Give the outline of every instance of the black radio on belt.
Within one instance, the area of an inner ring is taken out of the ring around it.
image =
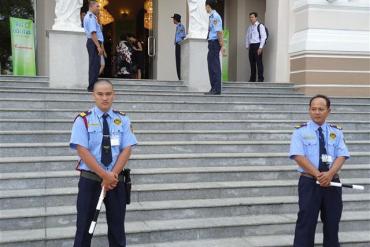
[[[131,198],[131,182],[130,171],[132,170],[128,169],[124,169],[122,173],[124,177],[124,182],[126,193],[126,204],[130,204]]]

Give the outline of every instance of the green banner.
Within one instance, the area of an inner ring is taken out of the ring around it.
[[[229,66],[229,31],[230,30],[226,29],[224,31],[224,45],[225,53],[222,57],[222,81],[228,81],[229,79],[229,70],[228,72]]]
[[[10,25],[11,39],[12,53],[13,75],[20,75],[35,76],[36,74],[35,54],[34,35],[33,22],[32,20],[16,18],[10,17]]]

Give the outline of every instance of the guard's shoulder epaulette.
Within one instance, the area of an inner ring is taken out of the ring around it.
[[[342,127],[338,125],[334,124],[329,124],[329,126],[335,128],[339,130],[342,130]]]
[[[77,115],[74,120],[75,121],[78,117],[82,117],[83,118],[91,114],[91,111],[84,111],[86,112],[82,112]]]
[[[122,111],[113,110],[114,113],[124,116],[126,116],[126,113]]]
[[[307,126],[307,123],[301,123],[303,124],[296,125],[295,128],[297,129]]]

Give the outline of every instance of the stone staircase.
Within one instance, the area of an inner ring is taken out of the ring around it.
[[[126,112],[131,119],[140,145],[136,147],[129,163],[133,176],[132,204],[127,207],[126,222],[128,246],[137,247],[208,247],[291,246],[297,211],[297,176],[295,164],[287,158],[290,136],[296,124],[307,121],[308,97],[295,93],[290,83],[226,83],[222,96],[205,96],[198,92],[190,92],[182,82],[149,81],[126,81],[114,80],[117,95],[115,108]],[[48,77],[16,77],[2,76],[0,82],[0,246],[9,247],[60,247],[72,246],[76,219],[75,204],[77,189],[78,174],[74,169],[77,158],[75,153],[69,150],[68,144],[73,117],[92,106],[91,96],[82,89],[57,89],[48,87]],[[345,165],[341,173],[342,181],[365,185],[365,192],[343,189],[344,210],[340,228],[341,246],[370,246],[370,98],[354,98],[334,97],[330,121],[342,125],[352,157]],[[107,246],[104,205],[94,237],[93,247]],[[317,228],[317,247],[322,243],[321,224]]]

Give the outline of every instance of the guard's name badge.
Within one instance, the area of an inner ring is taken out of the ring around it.
[[[111,145],[114,146],[119,146],[120,145],[120,141],[119,136],[114,135],[114,136],[111,137]]]
[[[321,158],[322,162],[327,163],[332,163],[333,161],[332,156],[326,154],[322,154]]]

